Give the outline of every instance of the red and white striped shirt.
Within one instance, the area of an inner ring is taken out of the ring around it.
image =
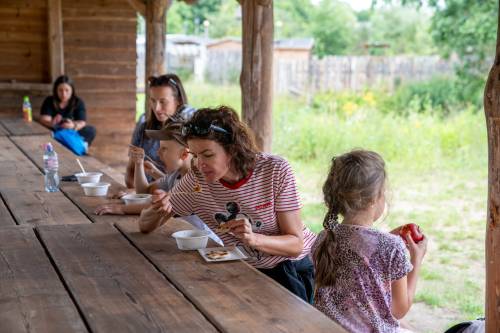
[[[180,180],[172,189],[172,193],[179,192],[189,192],[189,194],[172,195],[171,202],[173,209],[173,213],[181,216],[196,214],[221,238],[226,246],[234,245],[242,247],[256,260],[248,262],[258,268],[272,268],[284,260],[298,260],[308,255],[316,237],[307,227],[303,226],[303,237],[304,245],[303,250],[299,257],[293,258],[272,255],[258,251],[242,244],[239,240],[229,233],[221,233],[216,230],[222,217],[227,220],[246,216],[250,221],[254,232],[272,236],[281,235],[276,213],[290,211],[299,210],[301,206],[294,175],[290,165],[286,160],[278,156],[261,153],[257,156],[256,164],[249,177],[233,185],[226,184],[222,181],[211,183],[207,183],[199,170],[193,169]],[[227,208],[235,203],[239,206],[239,214],[232,217]],[[193,192],[193,188],[198,184],[202,187],[202,192]],[[218,214],[219,222],[215,218]]]

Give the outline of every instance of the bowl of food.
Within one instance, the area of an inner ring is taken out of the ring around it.
[[[152,195],[150,194],[135,194],[131,193],[123,196],[121,198],[125,205],[136,204],[150,204],[151,202]]]
[[[181,230],[183,231],[178,231],[172,234],[172,235],[176,240],[177,245],[180,250],[194,250],[204,248],[206,248],[207,242],[208,242],[209,232],[204,230]]]
[[[85,173],[79,173],[75,174],[75,176],[80,184],[89,183],[99,183],[102,175],[102,173],[98,172],[89,172]]]
[[[96,183],[85,183],[80,185],[83,189],[86,196],[106,196],[110,185],[109,183],[98,182]]]

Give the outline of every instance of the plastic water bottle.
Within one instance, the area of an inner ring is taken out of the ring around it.
[[[44,164],[45,191],[50,192],[55,192],[59,191],[58,163],[58,159],[57,154],[54,149],[51,143],[44,144],[43,166]]]
[[[28,96],[24,96],[23,101],[23,117],[25,121],[30,122],[32,121],[32,109],[30,101]]]

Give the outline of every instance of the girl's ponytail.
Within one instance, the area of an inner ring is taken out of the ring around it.
[[[314,253],[315,273],[315,286],[319,288],[319,287],[331,285],[334,283],[337,275],[336,272],[337,267],[335,254],[337,245],[335,233],[335,229],[338,224],[338,214],[336,208],[330,208],[323,221],[323,225],[326,234],[323,239],[317,247]]]

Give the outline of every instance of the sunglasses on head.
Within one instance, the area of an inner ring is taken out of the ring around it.
[[[187,136],[201,136],[201,137],[209,135],[212,132],[216,132],[221,133],[227,136],[231,136],[231,133],[223,128],[213,124],[198,124],[188,123],[183,126],[182,131],[182,135],[186,137]]]

